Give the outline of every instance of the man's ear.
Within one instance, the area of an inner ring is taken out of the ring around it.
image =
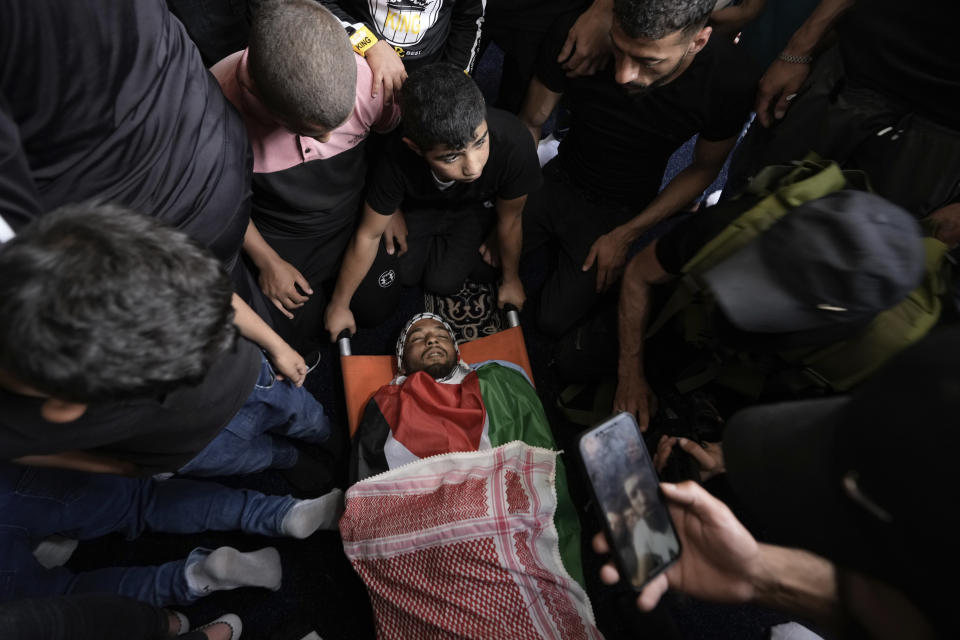
[[[422,157],[424,155],[422,150],[410,139],[405,136],[401,139],[410,149]]]
[[[710,39],[712,32],[712,26],[706,26],[701,29],[697,33],[692,40],[688,49],[688,54],[696,54],[704,48]]]
[[[54,423],[65,423],[72,422],[80,418],[84,414],[87,409],[87,404],[66,401],[54,398],[48,398],[41,404],[41,415],[46,421]]]

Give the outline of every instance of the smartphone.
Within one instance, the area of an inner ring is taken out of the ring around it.
[[[580,455],[605,527],[606,532],[621,578],[638,591],[651,580],[677,560],[681,551],[679,539],[659,489],[659,481],[637,423],[631,414],[623,412],[584,432],[579,439]]]

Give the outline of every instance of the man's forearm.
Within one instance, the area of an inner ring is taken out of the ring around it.
[[[242,336],[250,340],[271,354],[277,353],[279,349],[287,346],[285,341],[242,299],[234,292],[232,302],[235,314],[234,323]]]
[[[839,603],[836,570],[833,564],[822,557],[803,550],[760,544],[760,560],[754,579],[755,595],[753,599],[756,603],[800,616],[814,623],[839,629],[842,619],[842,612]]]
[[[618,308],[618,335],[619,343],[618,380],[644,378],[643,357],[645,334],[649,313],[650,286],[642,272],[642,254],[638,254],[628,265],[623,275]]]
[[[504,281],[519,280],[519,264],[522,247],[522,213],[526,200],[526,196],[511,200],[497,200],[497,230],[500,252],[502,275]]]
[[[342,262],[334,291],[331,297],[330,305],[348,309],[354,294],[375,260],[379,241],[379,236],[375,239],[364,237],[357,231],[349,243]]]
[[[855,4],[856,0],[822,0],[804,23],[797,30],[788,42],[783,51],[784,54],[803,57],[815,55],[824,43],[827,36],[832,30],[838,19],[850,8]]]
[[[244,236],[243,245],[244,250],[258,268],[262,270],[269,264],[277,260],[281,259],[279,255],[266,241],[262,236],[252,220],[250,220]]]
[[[623,229],[627,235],[628,240],[633,243],[643,232],[662,220],[674,214],[694,201],[717,177],[720,167],[705,165],[692,164],[675,176],[641,213],[623,225]]]
[[[538,143],[543,124],[547,121],[563,94],[549,90],[535,75],[530,82],[518,117],[523,122],[534,137],[534,143]]]

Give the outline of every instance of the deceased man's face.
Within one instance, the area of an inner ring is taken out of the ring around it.
[[[407,333],[403,351],[403,374],[410,375],[418,371],[425,371],[436,379],[446,377],[457,363],[457,354],[452,337],[441,322],[431,318],[426,318],[413,325]]]

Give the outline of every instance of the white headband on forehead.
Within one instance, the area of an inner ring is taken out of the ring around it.
[[[405,325],[400,335],[396,344],[397,367],[398,371],[403,371],[403,354],[406,338],[409,331],[417,322],[426,319],[433,319],[441,323],[450,336],[459,361],[459,347],[454,332],[450,325],[440,316],[436,314],[428,312],[424,312],[413,316]]]

